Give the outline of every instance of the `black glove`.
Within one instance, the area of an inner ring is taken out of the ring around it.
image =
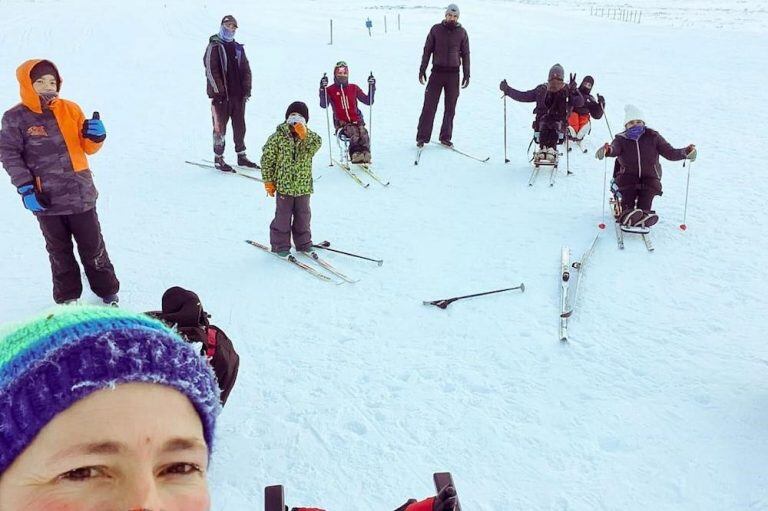
[[[433,506],[433,511],[455,511],[458,503],[458,499],[455,488],[451,485],[446,485],[438,494],[435,499]]]
[[[320,88],[323,89],[327,87],[328,85],[328,77],[325,75],[324,74],[320,81]]]
[[[212,104],[217,105],[222,105],[226,100],[226,95],[222,94],[215,94],[212,98]]]
[[[568,86],[571,92],[575,92],[578,88],[578,86],[576,82],[576,74],[571,72]]]
[[[605,100],[603,96],[599,94],[597,94],[597,101],[600,106],[604,109],[605,105]]]
[[[502,92],[506,92],[508,85],[506,79],[505,79],[501,81],[499,87]]]
[[[246,95],[245,97],[244,95],[244,101],[247,102],[249,101],[250,97],[250,95]]]
[[[421,84],[425,84],[427,80],[426,74],[425,71],[420,71],[419,74],[419,80]]]
[[[461,88],[467,88],[469,84],[470,80],[470,77],[467,75],[465,75],[462,81]]]
[[[367,81],[370,87],[375,87],[376,84],[376,80],[372,74],[372,72],[369,76]]]

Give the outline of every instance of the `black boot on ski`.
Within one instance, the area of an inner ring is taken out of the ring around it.
[[[451,148],[449,147],[453,147],[453,143],[449,140],[440,140],[440,143],[445,146]]]
[[[238,153],[237,158],[237,165],[240,166],[249,168],[260,169],[259,165],[249,160],[244,152],[242,153]]]
[[[235,171],[230,165],[225,162],[223,156],[217,155],[215,158],[215,167],[219,170],[225,172],[235,172]]]
[[[425,143],[424,141],[417,141],[417,148],[423,148],[423,147]]]
[[[655,211],[645,211],[644,216],[636,225],[640,227],[650,228],[658,222],[659,218]]]
[[[621,225],[625,226],[632,227],[636,225],[644,218],[645,214],[641,209],[636,208],[625,213],[620,217],[620,221]]]

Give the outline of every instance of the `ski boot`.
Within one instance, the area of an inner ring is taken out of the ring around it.
[[[102,300],[104,304],[112,307],[118,307],[119,298],[117,294],[112,294],[102,297]]]
[[[221,171],[226,172],[230,172],[234,173],[235,171],[231,166],[224,161],[224,157],[220,155],[216,155],[214,162],[215,168]]]
[[[245,152],[241,152],[237,154],[237,165],[243,167],[256,169],[260,169],[260,166],[254,162],[250,161],[247,157]]]
[[[353,152],[351,155],[351,163],[356,164],[365,163],[364,160],[364,154],[361,152]]]
[[[648,211],[643,211],[644,215],[636,225],[636,226],[640,227],[649,228],[656,224],[659,219],[658,215],[652,210]]]
[[[453,147],[453,143],[449,140],[440,140],[440,144],[441,144],[444,146],[451,148]]]
[[[640,221],[647,215],[640,209],[636,208],[626,212],[620,217],[620,221],[621,225],[628,227],[632,227],[639,226]]]
[[[423,148],[425,141],[417,141],[416,145],[418,149],[419,148]]]

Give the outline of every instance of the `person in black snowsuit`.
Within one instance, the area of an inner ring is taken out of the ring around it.
[[[542,160],[555,161],[557,153],[556,145],[564,139],[567,120],[572,108],[584,106],[584,101],[575,81],[576,75],[572,73],[567,87],[564,81],[564,69],[560,64],[556,64],[549,70],[548,81],[528,91],[519,91],[508,86],[507,81],[503,80],[500,84],[500,90],[516,101],[537,103],[534,109],[535,119],[532,126],[534,131],[534,139],[539,143],[539,150],[536,155],[536,159]]]
[[[446,9],[444,21],[432,27],[425,42],[419,74],[419,82],[426,85],[425,97],[417,129],[417,146],[421,147],[430,140],[436,111],[442,91],[445,90],[444,113],[439,139],[442,144],[450,147],[456,106],[459,94],[459,70],[463,67],[463,77],[460,88],[465,88],[469,85],[470,75],[470,52],[467,32],[458,21],[460,10],[455,4],[450,4]],[[426,71],[431,56],[433,66],[428,81],[426,75]]]
[[[662,194],[660,155],[671,161],[687,160],[694,161],[697,155],[696,147],[692,144],[680,149],[673,148],[658,132],[646,126],[642,112],[634,105],[625,105],[625,131],[617,134],[611,144],[605,143],[596,153],[596,157],[601,160],[606,156],[616,157],[611,188],[614,195],[614,214],[616,221],[625,226],[647,228],[658,223],[658,215],[651,209],[654,197]]]
[[[568,119],[568,130],[570,138],[581,148],[581,142],[585,139],[583,138],[591,132],[591,119],[602,119],[604,112],[605,100],[602,95],[597,94],[597,100],[591,93],[594,84],[594,80],[592,76],[587,75],[583,79],[579,87],[579,91],[584,99],[584,105],[579,107],[574,107]]]
[[[251,96],[252,73],[243,45],[233,39],[238,26],[234,16],[228,15],[222,19],[219,33],[211,36],[204,57],[207,85],[207,93],[212,102],[213,137],[216,168],[223,171],[233,172],[233,168],[224,161],[225,136],[227,124],[231,118],[238,165],[253,168],[259,167],[247,158],[244,140],[246,130],[245,115],[245,104]]]

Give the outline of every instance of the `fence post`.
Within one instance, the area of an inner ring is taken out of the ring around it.
[[[327,44],[332,45],[333,43],[333,21],[334,20],[330,19],[330,42]]]
[[[398,18],[397,16],[398,24],[398,31],[402,30],[401,29],[400,18],[400,13],[398,13]]]
[[[641,23],[642,11],[640,11],[639,14],[638,18],[638,22],[636,23],[640,24]]]
[[[385,34],[388,32],[387,23],[387,17],[385,14],[384,18],[384,22]]]

